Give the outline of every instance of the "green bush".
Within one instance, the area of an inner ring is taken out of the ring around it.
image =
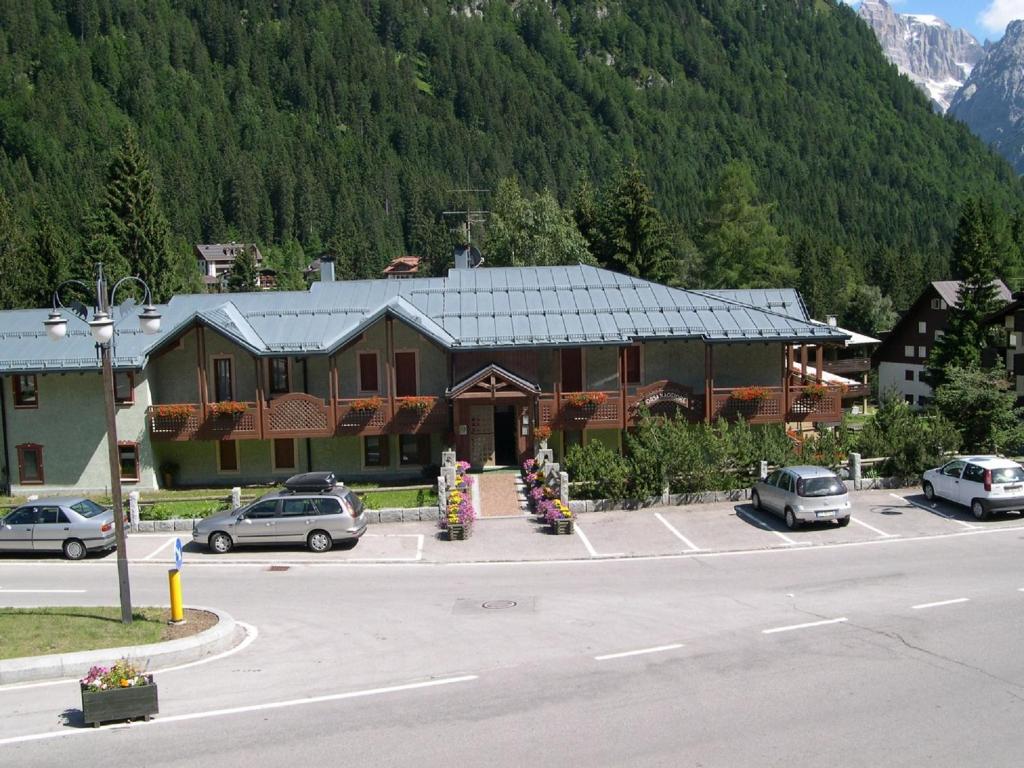
[[[593,441],[585,446],[573,445],[566,455],[565,463],[572,482],[583,483],[572,490],[575,498],[624,498],[629,494],[630,482],[630,463],[616,452],[599,441]]]
[[[918,475],[925,469],[940,465],[948,453],[958,450],[961,444],[961,435],[949,420],[938,414],[921,414],[913,412],[905,402],[895,397],[885,398],[857,438],[857,447],[864,458],[889,457],[880,469],[881,474],[908,477]]]
[[[142,506],[140,510],[140,519],[156,521],[178,518],[202,518],[228,508],[227,503],[215,501],[201,501],[189,500],[178,502],[159,502],[149,506]]]

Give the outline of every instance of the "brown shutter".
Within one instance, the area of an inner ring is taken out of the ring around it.
[[[412,352],[395,352],[396,397],[407,397],[417,395],[416,376],[416,354]]]
[[[218,449],[220,457],[220,469],[223,471],[237,471],[238,467],[237,454],[237,445],[234,441],[228,440],[218,441]]]
[[[276,469],[295,469],[295,451],[294,440],[290,438],[279,438],[274,440],[274,458]]]
[[[625,355],[626,365],[626,383],[631,384],[636,384],[640,383],[640,348],[637,346],[626,347]]]
[[[369,392],[379,392],[379,387],[378,376],[377,355],[374,353],[359,353],[359,377],[360,375],[359,387],[360,391]]]
[[[578,348],[561,350],[561,374],[562,390],[568,392],[578,392],[583,390],[582,354],[582,350]]]

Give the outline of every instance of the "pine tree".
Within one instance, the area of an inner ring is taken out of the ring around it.
[[[29,249],[26,242],[26,235],[21,223],[16,216],[4,189],[0,188],[0,273],[3,277],[0,281],[0,309],[7,309],[25,306],[25,299],[23,295],[23,276],[28,265]]]
[[[161,208],[155,183],[146,158],[138,144],[133,131],[129,130],[125,134],[121,147],[109,166],[103,201],[91,218],[88,251],[92,264],[102,260],[106,274],[113,280],[128,274],[135,274],[148,284],[155,301],[166,301],[180,287],[181,270],[174,268],[182,256],[175,257],[170,246],[168,225]]]
[[[653,194],[644,182],[641,171],[634,165],[620,169],[613,185],[602,200],[597,227],[600,240],[599,250],[606,266],[617,271],[659,282],[668,282],[678,270],[673,258],[664,218],[652,202]]]
[[[944,334],[933,347],[927,365],[929,381],[934,388],[946,382],[948,370],[952,368],[970,369],[979,367],[987,333],[985,318],[999,307],[997,284],[997,271],[1006,258],[1011,247],[1005,220],[991,202],[973,198],[963,204],[953,245],[951,259],[954,276],[960,281],[957,306],[950,309],[949,322]]]
[[[30,284],[25,299],[35,306],[49,306],[53,291],[64,281],[70,278],[69,255],[72,251],[69,238],[57,228],[48,206],[42,205],[36,210],[35,221],[35,229],[32,247],[34,254]]]
[[[699,246],[705,258],[704,276],[707,287],[722,288],[779,287],[794,285],[797,276],[788,258],[786,239],[780,235],[771,220],[773,206],[756,202],[758,192],[750,167],[740,161],[732,161],[725,166],[708,203],[709,212],[703,224]]]
[[[243,245],[238,248],[230,271],[227,280],[227,287],[230,292],[248,292],[257,290],[259,276],[254,254],[251,247],[247,245]]]

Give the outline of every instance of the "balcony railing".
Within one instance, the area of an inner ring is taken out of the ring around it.
[[[330,419],[329,407],[323,399],[302,393],[291,393],[274,398],[265,406],[263,414],[263,437],[268,438],[307,437],[328,437],[334,433],[335,426]]]
[[[784,390],[780,387],[742,387],[733,389],[715,388],[712,393],[711,421],[721,418],[733,420],[741,416],[749,423],[755,424],[770,423],[781,423],[785,420],[786,407]]]
[[[635,388],[632,394],[627,395],[627,425],[635,425],[644,409],[651,414],[672,418],[681,416],[692,422],[702,421],[705,417],[705,397],[703,392],[695,394],[690,388],[667,380],[663,380],[641,387]]]
[[[195,439],[203,421],[203,417],[199,408],[198,404],[163,404],[151,406],[147,409],[147,420],[152,438],[157,440],[180,441]]]
[[[557,399],[554,394],[542,394],[539,401],[539,424],[555,429],[574,430],[621,427],[623,402],[618,391],[590,391],[592,392],[562,393]]]
[[[198,435],[200,439],[219,440],[261,439],[261,433],[260,414],[258,404],[254,402],[242,402],[243,410],[236,412],[224,412],[225,403],[212,403],[207,406],[205,419]]]
[[[822,387],[818,385],[809,385],[801,387],[790,387],[790,393],[788,415],[788,421],[839,422],[842,418],[842,401],[844,389],[836,387]]]
[[[826,372],[842,375],[857,373],[862,373],[870,370],[871,366],[871,362],[870,358],[865,357],[861,358],[850,358],[825,362],[823,367]]]
[[[394,412],[391,419],[390,432],[400,434],[414,434],[427,433],[446,430],[448,426],[448,404],[444,398],[427,396],[396,398]]]

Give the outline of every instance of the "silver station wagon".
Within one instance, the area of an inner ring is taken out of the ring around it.
[[[214,553],[223,554],[240,545],[303,544],[316,553],[330,550],[336,542],[349,542],[354,545],[365,532],[367,521],[362,501],[350,490],[336,483],[333,472],[314,472],[293,476],[286,481],[284,490],[269,493],[251,504],[237,509],[218,513],[199,522],[193,529],[193,541],[207,546]]]
[[[755,510],[767,510],[782,516],[788,529],[795,529],[800,523],[835,520],[841,526],[849,525],[850,518],[850,504],[847,489],[843,481],[828,469],[817,466],[794,466],[776,470],[766,478],[755,483],[751,492],[751,504]]]
[[[0,521],[0,552],[61,552],[69,560],[82,560],[88,552],[113,549],[116,543],[113,511],[83,497],[42,498],[15,508]]]

